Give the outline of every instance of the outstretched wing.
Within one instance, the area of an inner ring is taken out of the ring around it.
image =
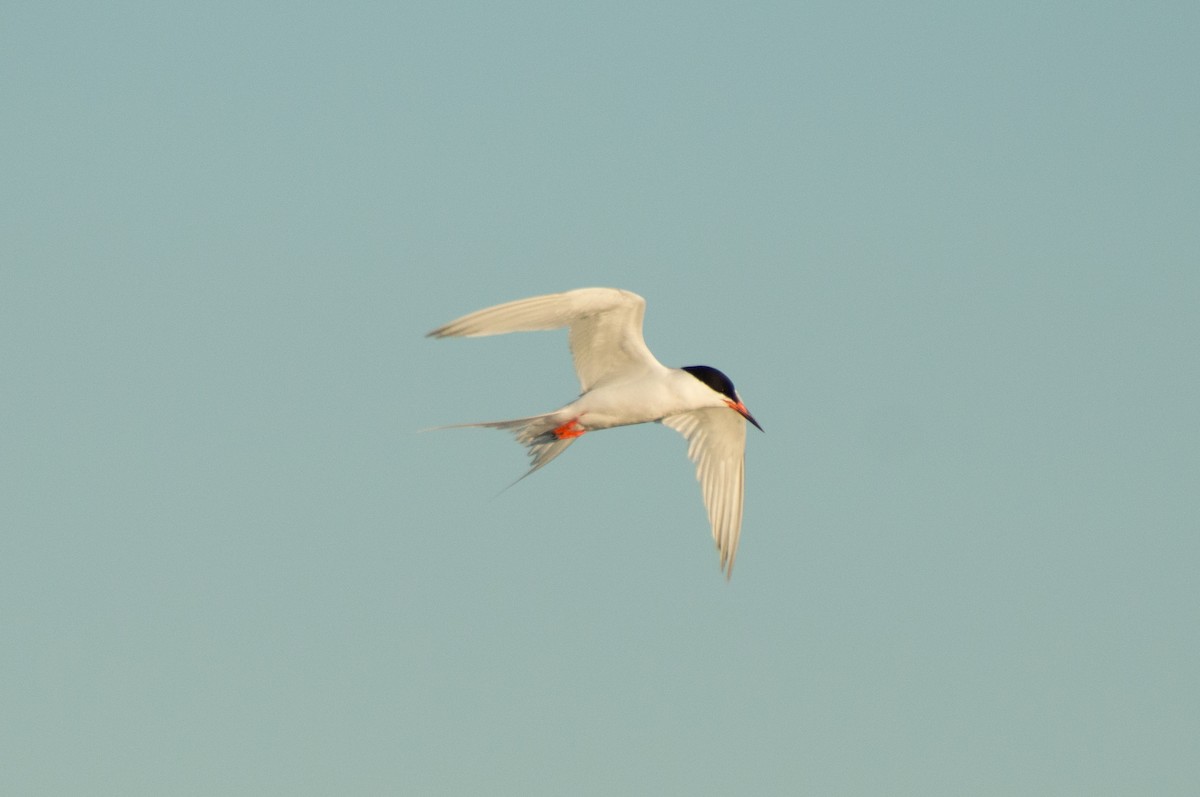
[[[744,457],[747,422],[738,413],[725,408],[705,408],[662,418],[662,423],[683,435],[688,442],[688,456],[697,466],[697,477],[712,528],[713,537],[719,552],[721,567],[730,578],[739,542],[743,510],[744,486]]]
[[[577,374],[584,393],[608,375],[660,365],[646,345],[643,338],[644,298],[632,292],[609,288],[585,288],[514,301],[484,309],[462,317],[428,333],[429,337],[485,336],[512,332],[548,330],[569,327],[569,342]]]

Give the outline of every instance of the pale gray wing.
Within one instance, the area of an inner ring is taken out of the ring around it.
[[[723,571],[730,577],[739,542],[743,510],[744,490],[744,458],[747,421],[735,411],[724,408],[705,408],[662,418],[662,423],[683,435],[688,442],[688,456],[696,464],[697,474]]]
[[[547,330],[569,327],[569,343],[582,390],[586,392],[606,375],[659,365],[644,341],[642,330],[645,306],[643,298],[631,292],[609,288],[585,288],[509,302],[469,314],[427,333],[429,337],[484,336],[513,332]]]

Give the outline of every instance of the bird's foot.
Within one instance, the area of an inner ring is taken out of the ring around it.
[[[578,423],[578,418],[574,418],[552,430],[553,435],[559,440],[576,438],[584,434],[586,430]]]

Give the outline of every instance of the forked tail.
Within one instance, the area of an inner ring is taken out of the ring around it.
[[[576,439],[574,436],[560,437],[554,433],[561,423],[556,412],[510,420],[450,425],[436,428],[442,429],[459,428],[491,428],[505,430],[513,434],[517,442],[526,447],[531,463],[530,469],[512,484],[515,484],[550,462],[560,454]]]

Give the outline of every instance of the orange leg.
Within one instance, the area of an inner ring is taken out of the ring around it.
[[[555,437],[559,439],[571,439],[576,438],[584,434],[586,430],[579,425],[578,418],[574,418],[552,430]]]

